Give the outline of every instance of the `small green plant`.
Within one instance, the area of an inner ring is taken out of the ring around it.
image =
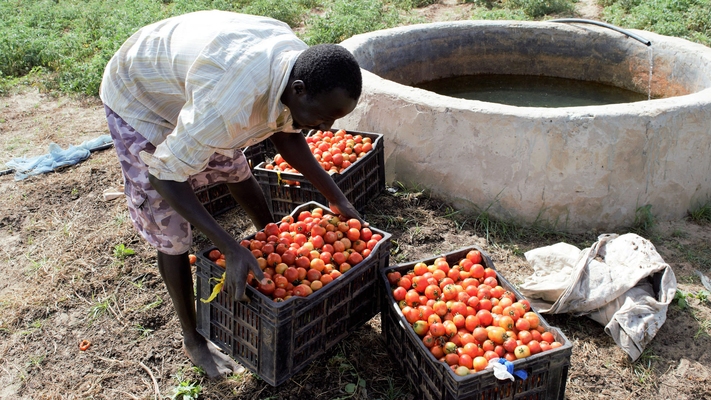
[[[171,397],[172,400],[197,400],[202,390],[201,386],[193,382],[185,380],[182,380],[174,390],[174,393]]]
[[[711,293],[705,290],[703,290],[696,292],[688,292],[677,289],[674,299],[679,307],[679,308],[684,309],[688,308],[688,299],[697,299],[703,302],[708,302],[711,295]]]
[[[689,212],[689,218],[693,221],[697,223],[710,222],[711,220],[711,202],[707,202],[694,210]]]
[[[114,247],[114,257],[122,261],[129,256],[134,255],[135,251],[127,247],[123,244],[119,244]]]
[[[661,357],[655,355],[653,351],[648,346],[642,353],[638,359],[633,364],[633,371],[640,384],[645,385],[653,385],[655,380],[653,364],[657,360]]]
[[[147,328],[139,324],[135,324],[134,328],[139,334],[142,338],[144,338],[150,336],[154,331],[153,329]]]
[[[651,211],[652,205],[648,204],[637,208],[635,212],[635,218],[631,230],[637,233],[642,234],[646,234],[651,233],[654,227],[655,223],[654,216]]]
[[[156,300],[144,306],[140,309],[141,313],[152,309],[158,307],[163,304],[163,300],[160,296],[156,296]]]
[[[341,400],[349,399],[354,397],[359,398],[370,398],[367,396],[366,381],[359,375],[357,370],[345,355],[346,353],[342,345],[339,345],[340,352],[328,360],[330,365],[337,367],[340,377],[341,382],[347,382],[342,389],[347,393],[347,396],[335,398]]]
[[[104,314],[110,309],[111,303],[114,299],[113,300],[113,296],[109,296],[104,299],[98,301],[90,307],[88,313],[89,317],[92,321],[96,319],[100,316]]]
[[[41,355],[33,356],[32,355],[29,359],[30,363],[30,366],[35,367],[39,367],[42,363],[46,357],[45,353]]]
[[[115,216],[113,220],[116,226],[119,227],[124,224],[127,220],[127,212],[123,212]]]

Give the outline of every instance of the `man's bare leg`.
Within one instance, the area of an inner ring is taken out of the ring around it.
[[[218,348],[207,341],[202,335],[197,332],[197,322],[192,274],[187,253],[179,255],[169,255],[159,251],[157,259],[158,268],[165,283],[181,325],[183,333],[184,347],[187,355],[192,362],[203,369],[209,378],[214,379],[234,373],[241,373],[245,368],[238,364],[228,356],[220,352]]]

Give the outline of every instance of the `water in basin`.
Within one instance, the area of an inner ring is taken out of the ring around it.
[[[501,75],[481,74],[477,75],[459,76],[435,80],[421,83],[413,86],[447,96],[524,107],[543,107],[550,108],[616,104],[648,100],[648,95],[613,86],[595,82],[545,76],[515,75]]]

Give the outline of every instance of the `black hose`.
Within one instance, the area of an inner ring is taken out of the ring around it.
[[[598,21],[593,20],[583,19],[570,18],[568,19],[560,19],[550,20],[547,22],[572,23],[586,23],[608,28],[623,34],[639,41],[647,46],[651,46],[652,42],[640,36],[616,26]]]

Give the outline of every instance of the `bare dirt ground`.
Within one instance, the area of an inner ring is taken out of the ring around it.
[[[123,198],[103,202],[102,193],[121,184],[120,170],[113,149],[93,153],[88,160],[59,171],[14,182],[12,174],[0,176],[0,274],[0,399],[159,399],[171,397],[181,382],[192,382],[203,388],[199,399],[416,399],[399,367],[400,362],[387,356],[378,315],[289,381],[275,389],[250,372],[220,381],[209,381],[193,368],[181,351],[181,329],[155,265],[155,253],[133,232]],[[667,320],[640,360],[632,364],[600,325],[586,318],[564,315],[546,317],[553,325],[560,327],[574,345],[567,382],[566,399],[711,399],[711,310],[706,300],[690,296],[688,308],[670,305]],[[522,252],[554,243],[561,238],[533,235],[514,243],[490,241],[461,214],[450,215],[452,210],[432,194],[402,192],[384,193],[369,204],[364,216],[372,225],[393,234],[391,263],[410,262],[475,244],[488,251],[498,269],[514,284],[520,284],[532,271]],[[106,133],[102,105],[95,99],[79,100],[42,94],[31,88],[0,99],[0,161],[45,154],[51,141],[65,148]],[[658,224],[651,239],[666,262],[674,269],[681,290],[697,295],[704,289],[695,271],[711,274],[711,226],[683,220]],[[254,233],[254,227],[238,208],[217,218],[237,238]],[[466,6],[446,3],[424,9],[432,20],[461,13]],[[596,239],[592,234],[566,237],[566,241],[583,249]],[[201,234],[195,234],[194,252],[210,245]],[[136,252],[124,258],[115,253],[115,247],[122,244]],[[345,388],[363,378],[366,385],[349,394]],[[84,339],[93,342],[88,351],[80,351],[77,344]]]

